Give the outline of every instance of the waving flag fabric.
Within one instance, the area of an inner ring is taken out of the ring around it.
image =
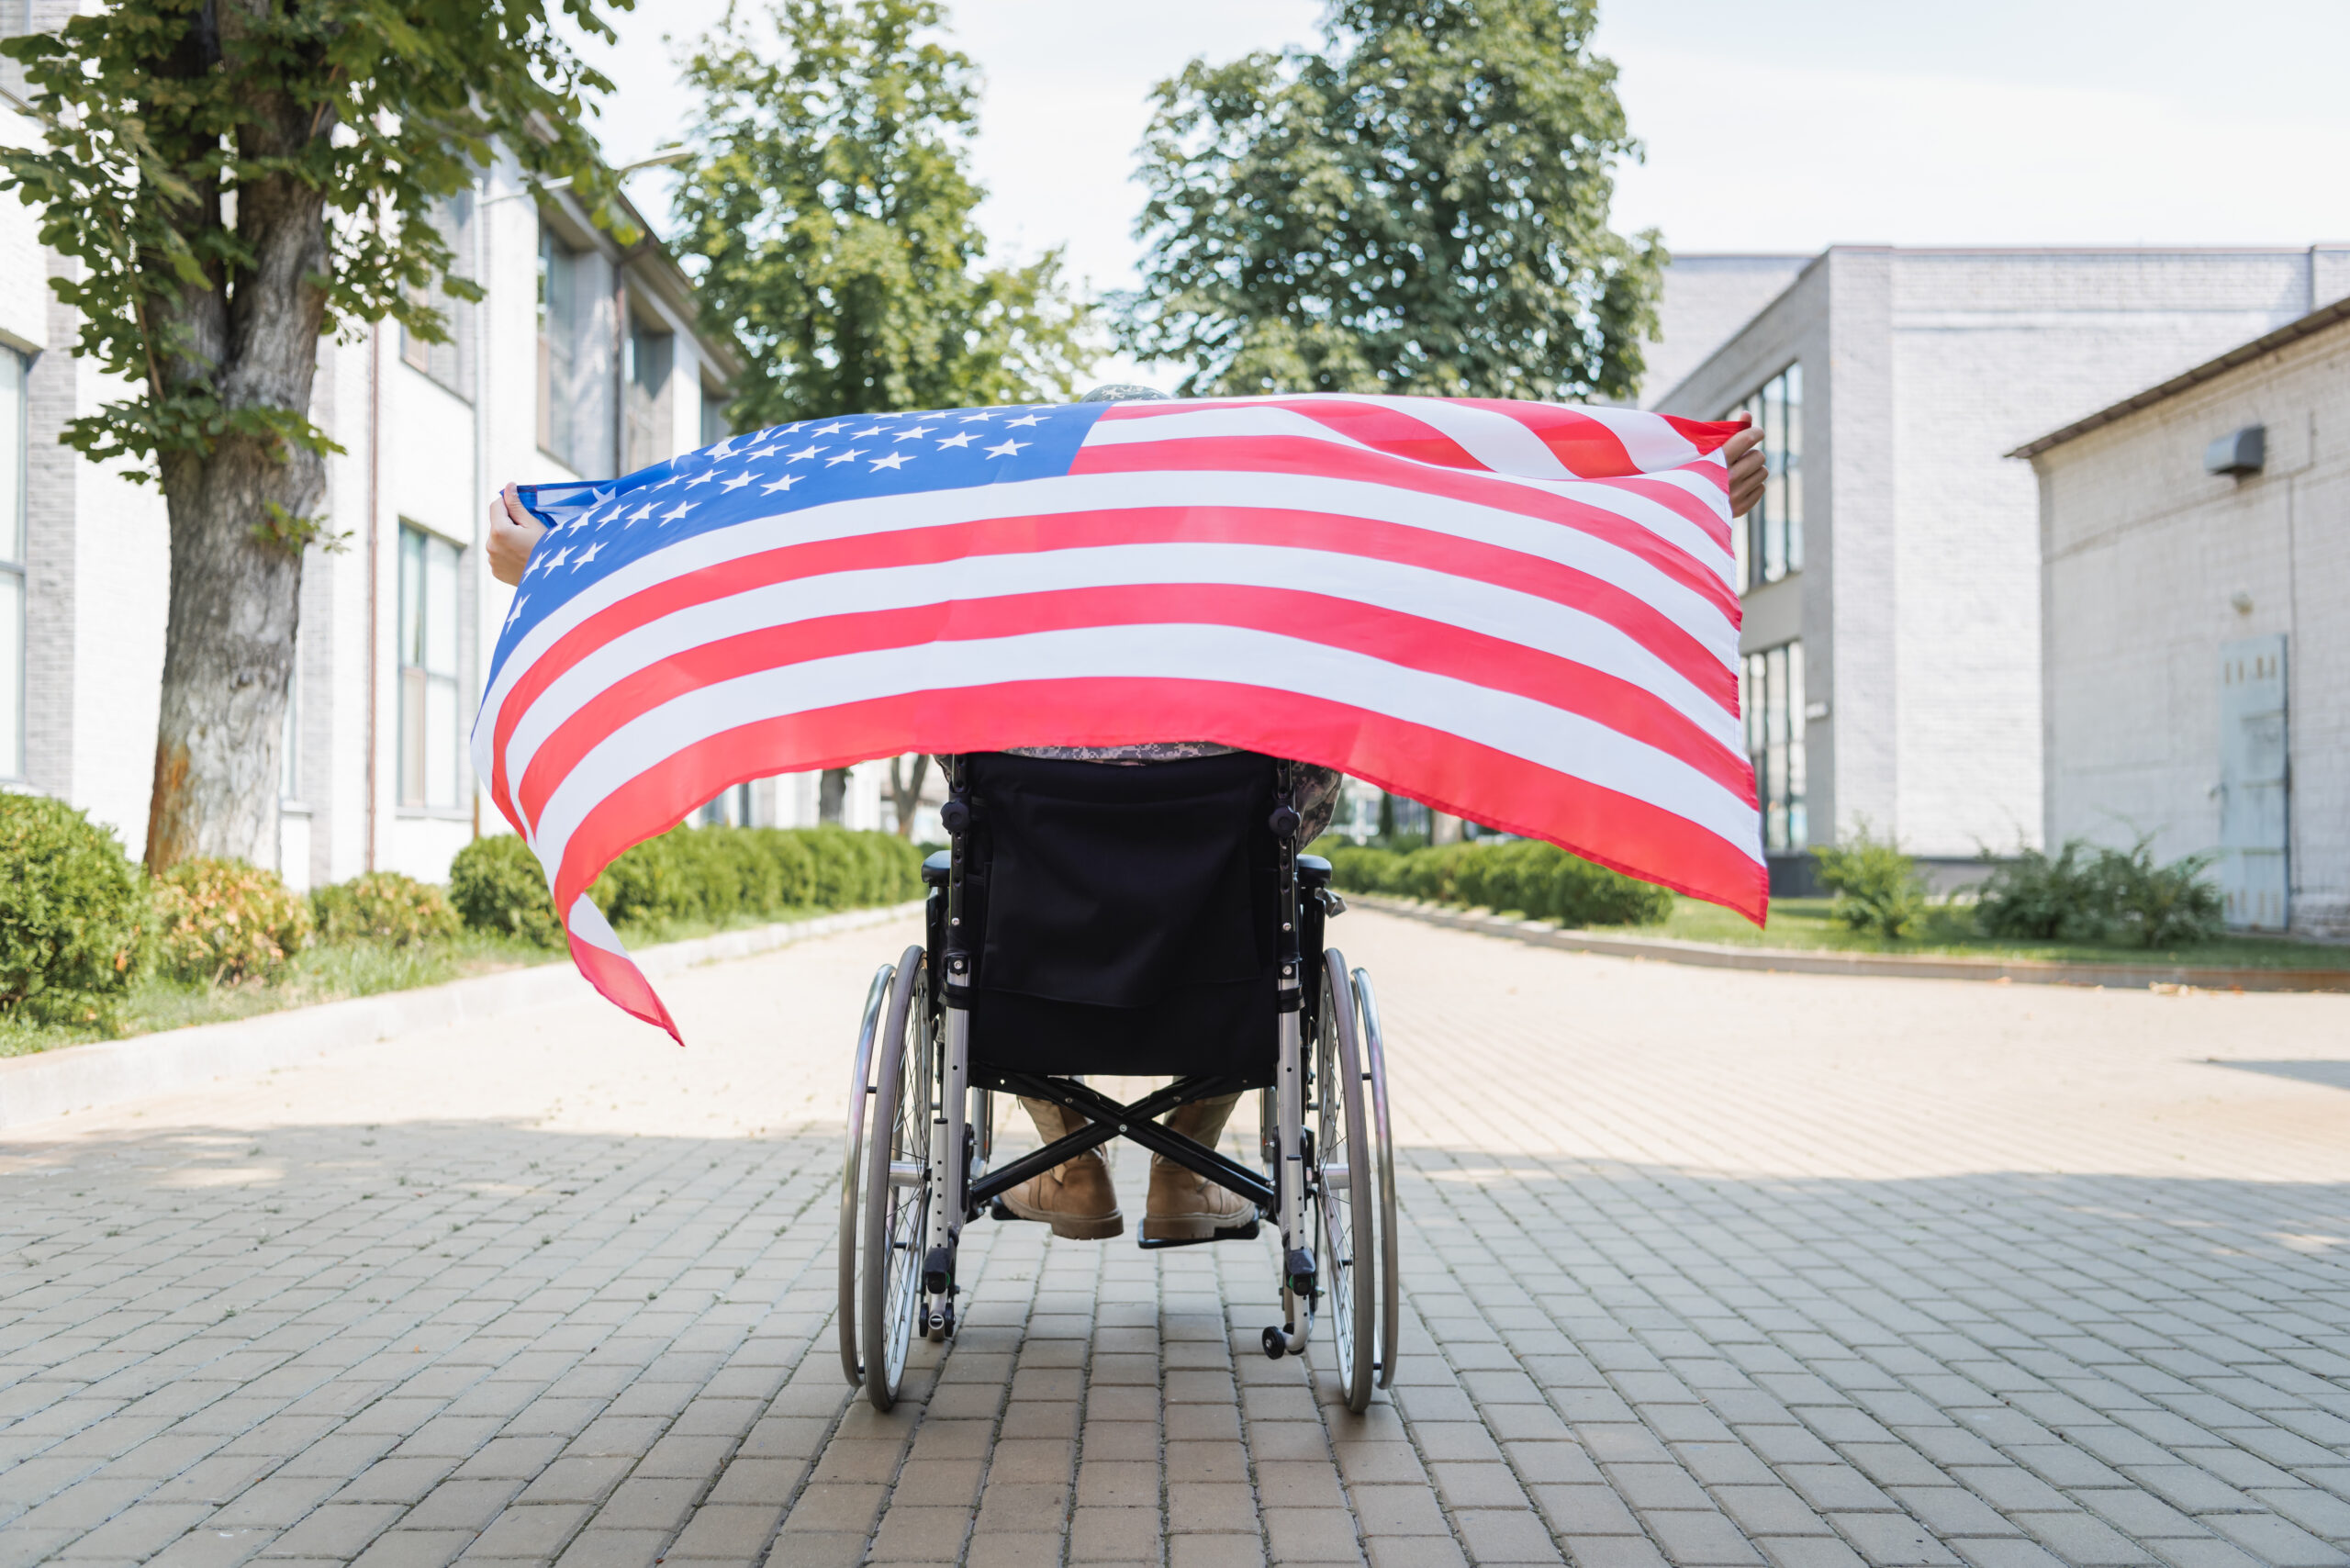
[[[675,1024],[586,893],[605,864],[737,782],[905,753],[1203,739],[1330,767],[1442,809],[1762,918],[1767,881],[1738,703],[1738,623],[1722,444],[1736,428],[1628,410],[1501,401],[1314,396],[971,409],[811,420],[729,440],[612,482],[525,488],[524,502],[546,524],[499,640],[473,742],[480,778],[545,868],[578,967],[607,998],[676,1034]]]

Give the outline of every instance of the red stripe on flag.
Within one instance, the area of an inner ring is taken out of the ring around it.
[[[1673,757],[1732,791],[1752,793],[1751,766],[1651,690],[1569,659],[1399,611],[1297,589],[1170,583],[1054,590],[802,620],[688,646],[619,679],[560,723],[537,748],[520,780],[516,800],[521,816],[535,826],[547,800],[587,754],[621,727],[665,703],[724,680],[814,660],[888,649],[1111,625],[1199,624],[1269,630],[1516,696],[1588,719]]]
[[[637,1018],[662,1028],[682,1046],[682,1036],[672,1016],[634,961],[567,933],[568,946],[576,969],[600,994]]]
[[[1178,734],[1328,767],[1503,831],[1547,840],[1599,864],[1735,910],[1760,924],[1768,914],[1767,870],[1759,857],[1662,808],[1437,730],[1301,694],[1179,678],[1071,678],[913,693],[765,720],[712,735],[655,764],[599,800],[570,836],[554,882],[557,906],[565,908],[622,851],[673,826],[686,812],[733,785],[778,773],[832,767],[912,750],[944,754],[1000,749],[1035,742],[1043,714],[1056,744],[1099,745],[1139,744]]]
[[[1080,447],[1071,465],[1070,474],[1193,472],[1274,473],[1364,483],[1422,493],[1569,527],[1619,548],[1730,614],[1737,613],[1737,597],[1722,577],[1700,565],[1686,550],[1606,509],[1480,472],[1433,468],[1300,436],[1228,436]],[[1630,483],[1621,479],[1588,481],[1616,487]]]
[[[1147,419],[1206,409],[1252,410],[1270,408],[1294,413],[1382,454],[1422,464],[1486,473],[1488,466],[1459,444],[1454,438],[1392,403],[1291,399],[1238,401],[1206,399],[1168,404],[1130,405],[1114,409],[1103,416],[1104,420]]]

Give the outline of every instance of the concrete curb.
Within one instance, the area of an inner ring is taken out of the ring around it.
[[[559,961],[427,987],[329,1002],[240,1020],[72,1047],[0,1061],[0,1129],[196,1086],[224,1076],[262,1071],[417,1029],[482,1019],[595,994],[568,962]],[[811,939],[892,922],[920,911],[919,902],[722,933],[709,937],[655,946],[632,955],[650,979],[704,964],[744,958]]]
[[[2158,985],[2220,991],[2313,992],[2350,992],[2350,970],[2228,969],[2178,966],[2071,963],[1953,956],[1926,957],[1745,947],[1652,938],[1611,935],[1377,895],[1348,893],[1349,903],[1427,923],[1564,950],[1745,971],[1916,978],[2137,989]]]

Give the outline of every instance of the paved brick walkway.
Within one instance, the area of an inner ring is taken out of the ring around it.
[[[1273,1260],[1265,1244],[1176,1251],[1051,1242],[1032,1226],[974,1226],[965,1330],[910,1376],[916,1398],[887,1418],[847,1402],[830,1331],[836,1125],[847,1035],[870,968],[912,934],[869,931],[693,973],[667,988],[695,1045],[682,1053],[592,1002],[381,1043],[303,1068],[27,1131],[0,1148],[0,1562],[681,1564],[1253,1562],[1729,1564],[2342,1563],[2350,1534],[2350,998],[2167,995],[1721,973],[1558,954],[1359,913],[1334,929],[1382,984],[1405,1173],[1408,1358],[1396,1395],[1360,1419],[1319,1399],[1304,1366],[1261,1358]],[[1136,1210],[1144,1162],[1129,1151],[1119,1177]]]

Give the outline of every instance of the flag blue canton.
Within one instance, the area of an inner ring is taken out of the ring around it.
[[[540,620],[621,567],[699,534],[836,502],[931,490],[946,490],[1064,475],[1106,403],[892,413],[811,420],[728,439],[611,481],[518,487],[520,502],[547,527],[532,555],[498,641],[492,673]]]

